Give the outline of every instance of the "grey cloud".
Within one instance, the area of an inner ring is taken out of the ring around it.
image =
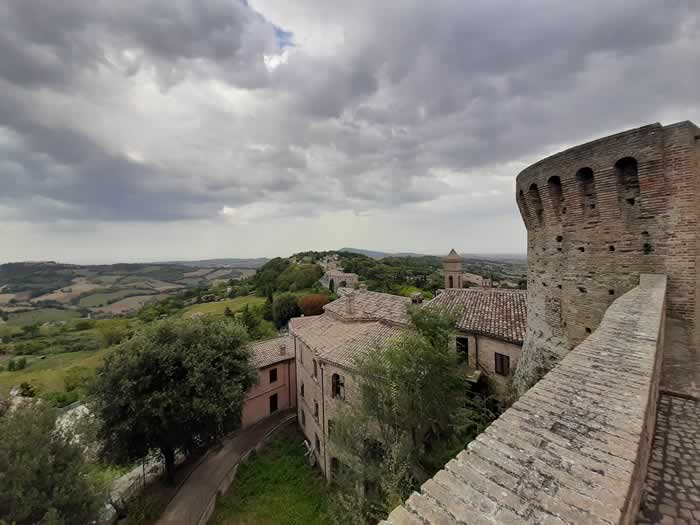
[[[439,168],[470,174],[475,193],[493,166],[551,152],[552,148],[651,121],[669,113],[700,119],[700,105],[694,88],[700,79],[699,5],[689,0],[655,1],[546,2],[494,1],[489,2],[433,1],[323,3],[323,17],[343,29],[343,41],[329,52],[315,53],[301,45],[288,49],[288,61],[268,72],[262,56],[282,53],[273,24],[243,2],[231,0],[144,0],[135,2],[64,0],[9,0],[0,5],[0,123],[13,139],[0,143],[0,202],[20,216],[41,220],[173,221],[216,217],[223,206],[238,208],[266,203],[283,215],[311,216],[330,210],[388,210],[400,214],[403,207],[435,201],[459,191],[432,174]],[[131,112],[144,129],[135,130],[145,158],[142,163],[126,154],[123,142],[103,131],[98,121],[127,122]],[[88,98],[99,109],[94,122],[76,121],[70,104]],[[295,0],[295,7],[315,16],[317,0]],[[49,119],[33,98],[58,101]],[[492,212],[476,206],[470,213],[483,217]],[[160,93],[152,94],[151,75],[157,80]]]

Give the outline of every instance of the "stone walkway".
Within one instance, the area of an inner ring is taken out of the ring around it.
[[[296,412],[292,409],[281,412],[237,433],[233,436],[224,440],[223,446],[216,450],[210,451],[203,460],[181,486],[155,525],[197,525],[208,509],[212,500],[222,482],[247,453],[262,444],[269,435],[285,425],[295,417]]]
[[[700,524],[700,401],[662,394],[660,398],[657,414],[657,423],[651,457],[648,469],[645,491],[645,497],[640,509],[639,524]]]

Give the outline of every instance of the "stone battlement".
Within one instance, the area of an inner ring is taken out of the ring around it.
[[[624,524],[633,523],[639,506],[654,428],[664,336],[666,276],[645,274],[640,276],[638,285],[617,299],[607,310],[598,328],[473,442],[406,501],[405,505],[394,510],[383,524],[388,525],[422,525],[426,523],[515,524]]]
[[[543,159],[522,171],[517,177],[516,200],[528,232],[528,331],[515,381],[519,391],[523,392],[596,329],[609,305],[636,285],[640,274],[665,274],[668,278],[668,315],[684,322],[695,341],[700,342],[700,281],[696,272],[700,252],[698,218],[700,207],[700,128],[687,121],[666,126],[657,123],[619,133],[577,146]]]

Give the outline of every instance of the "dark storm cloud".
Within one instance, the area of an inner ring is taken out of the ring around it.
[[[138,1],[8,0],[0,4],[0,210],[15,217],[34,220],[136,220],[159,221],[215,217],[223,207],[252,209],[262,204],[280,214],[306,216],[326,210],[396,209],[480,189],[495,166],[551,152],[551,148],[656,120],[667,114],[700,115],[695,87],[700,79],[698,3],[690,0],[573,2],[465,1],[339,2],[295,1],[292,8],[313,19],[322,10],[324,37],[308,45],[303,39],[304,27],[273,25],[274,0],[144,0]],[[461,186],[434,174],[439,170],[471,177]],[[486,208],[473,207],[473,214],[489,215]],[[280,1],[280,13],[290,6]]]

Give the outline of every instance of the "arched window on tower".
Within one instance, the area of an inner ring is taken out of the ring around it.
[[[638,162],[632,157],[626,157],[617,161],[614,166],[616,175],[620,210],[624,216],[629,218],[636,217],[639,211],[640,197],[640,187],[638,173]]]
[[[560,218],[563,199],[562,186],[560,176],[553,176],[549,178],[547,182],[549,198],[554,210],[556,218]]]
[[[576,174],[576,178],[579,188],[580,197],[582,205],[584,218],[592,216],[597,214],[597,203],[595,183],[593,170],[587,166],[578,170]]]
[[[528,199],[530,206],[531,212],[535,214],[536,225],[541,227],[543,225],[544,215],[544,209],[540,195],[537,185],[534,183],[530,185],[528,192]]]
[[[454,288],[454,280],[452,275],[448,276],[448,288]]]

